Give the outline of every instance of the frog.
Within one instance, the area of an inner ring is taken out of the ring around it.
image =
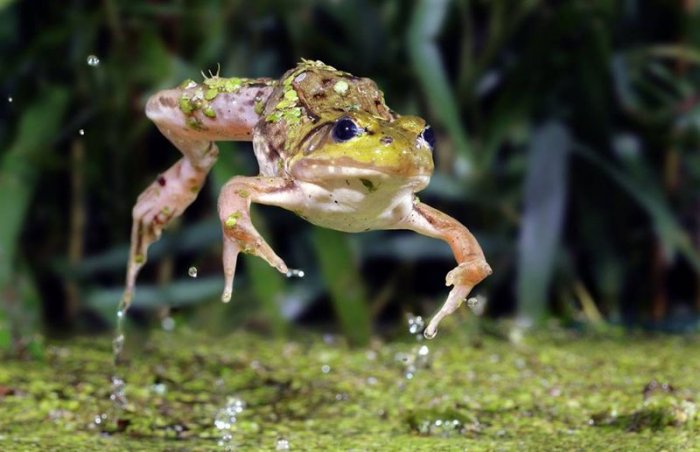
[[[225,77],[210,73],[201,83],[188,79],[176,88],[159,91],[147,99],[145,114],[183,156],[160,175],[139,195],[132,211],[131,241],[125,288],[121,303],[124,308],[130,306],[138,273],[146,262],[148,247],[159,239],[163,230],[195,200],[219,154],[217,141],[251,141],[259,169],[258,176],[234,175],[221,189],[217,205],[223,238],[222,254],[224,282],[221,300],[227,302],[231,299],[238,255],[242,253],[256,256],[286,275],[290,269],[260,234],[251,221],[251,203],[276,206],[290,211],[317,226],[353,233],[375,230],[409,230],[447,242],[458,265],[446,274],[446,285],[452,287],[445,301],[423,330],[426,338],[434,338],[442,320],[457,310],[475,286],[493,272],[475,236],[457,220],[421,201],[416,194],[428,185],[434,169],[433,153],[436,142],[434,130],[421,117],[398,114],[387,106],[383,93],[371,78],[358,77],[318,61],[303,59],[279,79]]]

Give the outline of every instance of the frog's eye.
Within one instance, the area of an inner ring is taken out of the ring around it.
[[[347,141],[355,137],[358,133],[358,128],[356,124],[350,119],[346,117],[343,117],[336,122],[333,128],[332,133],[333,138],[337,142],[342,142]]]
[[[433,129],[429,126],[426,126],[421,133],[421,138],[428,144],[432,151],[433,148],[434,150],[436,140],[435,137]]]

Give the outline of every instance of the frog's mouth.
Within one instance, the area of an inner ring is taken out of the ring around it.
[[[407,179],[417,179],[416,183],[422,179],[429,180],[433,167],[427,167],[410,165],[382,166],[371,163],[360,162],[344,156],[337,158],[311,158],[307,157],[294,163],[292,167],[287,170],[296,179],[311,181],[318,180],[357,178],[384,179],[390,178]]]

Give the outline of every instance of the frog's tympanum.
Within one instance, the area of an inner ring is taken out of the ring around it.
[[[459,265],[446,275],[446,284],[453,287],[446,301],[425,329],[425,337],[434,337],[440,320],[456,310],[474,286],[492,272],[478,243],[465,226],[449,216],[421,202],[415,194],[427,186],[433,170],[434,131],[419,117],[399,115],[386,106],[382,93],[372,80],[351,75],[319,62],[304,60],[279,80],[209,77],[200,84],[187,80],[179,88],[157,92],[147,103],[146,114],[184,156],[154,181],[139,197],[134,208],[130,255],[123,306],[130,304],[137,273],[146,261],[147,248],[160,237],[162,229],[194,201],[218,155],[217,140],[252,141],[260,172],[257,177],[236,176],[226,183],[219,197],[218,210],[223,232],[224,301],[230,300],[238,254],[242,252],[259,256],[282,273],[289,269],[253,226],[250,216],[251,202],[282,207],[319,226],[350,232],[384,229],[407,229],[446,241],[450,246]]]

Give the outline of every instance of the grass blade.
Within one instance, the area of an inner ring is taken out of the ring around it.
[[[354,345],[363,345],[368,343],[371,332],[371,318],[363,283],[358,271],[346,238],[339,232],[323,228],[313,228],[313,241],[323,276],[329,287],[336,314],[340,322],[344,334]]]
[[[29,275],[21,275],[22,269],[17,269],[18,252],[17,247],[24,223],[42,168],[41,162],[44,155],[51,151],[50,145],[60,131],[61,124],[68,102],[68,94],[63,88],[53,88],[38,97],[39,101],[27,107],[21,118],[14,143],[0,161],[0,210],[3,216],[0,232],[0,346],[8,346],[12,335],[13,316],[9,315],[10,309],[20,317],[24,317],[22,309],[39,310],[38,302],[25,307],[21,292],[14,281],[30,280]]]
[[[518,276],[517,280],[518,316],[528,323],[540,323],[546,314],[547,293],[553,271],[562,228],[567,188],[567,157],[571,142],[567,129],[559,122],[551,122],[535,130],[529,152],[528,172],[525,180],[524,207],[519,244]]]
[[[446,0],[422,0],[416,5],[408,31],[409,51],[415,72],[425,92],[425,96],[432,110],[447,130],[453,140],[456,151],[464,157],[467,163],[468,173],[473,170],[474,156],[466,134],[460,122],[460,116],[454,93],[449,84],[444,65],[435,41],[440,30],[450,2]]]

